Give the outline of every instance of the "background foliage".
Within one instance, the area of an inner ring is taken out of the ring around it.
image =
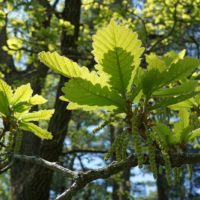
[[[38,61],[38,53],[42,51],[56,51],[91,69],[100,59],[96,59],[91,55],[92,45],[92,35],[100,28],[106,26],[112,18],[118,19],[132,30],[137,32],[148,57],[142,57],[142,67],[153,66],[149,61],[151,59],[158,63],[163,62],[161,58],[154,55],[162,55],[171,50],[178,52],[186,48],[186,55],[200,58],[199,9],[200,0],[168,0],[164,1],[150,0],[142,1],[132,0],[71,0],[59,1],[33,0],[29,1],[23,0],[0,0],[0,7],[0,76],[15,89],[20,85],[30,82],[34,93],[41,94],[48,99],[48,103],[39,107],[39,109],[53,109],[57,110],[49,123],[41,121],[39,125],[55,134],[53,141],[42,141],[30,133],[24,133],[20,153],[28,155],[38,155],[50,161],[58,160],[65,166],[71,169],[82,169],[95,168],[106,164],[104,157],[115,137],[122,129],[124,125],[120,120],[113,122],[95,134],[91,131],[110,118],[104,111],[92,111],[88,113],[81,111],[65,111],[66,104],[58,99],[61,94],[61,88],[67,79],[59,76]],[[199,194],[197,189],[199,185],[199,165],[193,166],[194,174],[191,181],[187,181],[188,171],[183,169],[180,186],[174,184],[171,189],[166,187],[166,178],[160,174],[156,183],[148,168],[138,169],[128,169],[122,173],[105,180],[96,181],[92,183],[79,193],[74,199],[129,199],[133,198],[140,199],[165,199],[196,199]],[[70,184],[70,180],[63,179],[60,175],[38,167],[23,163],[18,161],[7,174],[1,175],[1,188],[0,198],[5,199],[10,199],[12,187],[13,199],[27,198],[38,199],[52,199]],[[161,110],[157,112],[157,116],[168,124],[171,119],[176,120],[177,114],[173,113],[174,118],[170,118],[172,114]],[[198,111],[193,117],[194,126],[199,126]],[[195,152],[199,152],[189,144],[188,148]],[[149,85],[147,76],[142,85]],[[176,131],[183,125],[177,123]],[[38,110],[38,106],[34,106],[33,111]],[[150,78],[155,77],[152,71]],[[163,95],[161,91],[155,95]],[[198,72],[194,78],[198,78]],[[154,89],[149,88],[147,92]],[[8,182],[11,176],[11,183]],[[195,100],[191,103],[195,104]]]

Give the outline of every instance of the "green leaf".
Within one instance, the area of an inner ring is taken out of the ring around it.
[[[123,109],[122,104],[123,106],[123,101],[121,97],[114,91],[110,91],[108,87],[103,87],[99,84],[93,84],[89,81],[84,79],[78,78],[76,78],[71,80],[61,89],[64,93],[64,97],[62,97],[62,100],[65,100],[70,102],[75,103],[79,105],[78,108],[82,107],[82,109],[84,109],[86,105],[87,106],[97,107],[109,109],[117,108]]]
[[[148,70],[155,69],[161,72],[162,72],[168,69],[172,64],[177,62],[182,59],[183,59],[186,51],[184,50],[183,50],[179,53],[178,54],[172,51],[168,52],[163,56],[159,56],[154,53],[150,53],[149,55],[146,55],[146,61],[148,64],[147,68]]]
[[[32,123],[26,122],[21,122],[19,126],[20,129],[27,131],[33,132],[34,134],[42,139],[52,139],[52,134],[46,130],[43,129]]]
[[[172,133],[169,127],[166,125],[162,123],[156,123],[156,124],[153,128],[154,131],[165,144],[166,145],[168,144],[169,140],[169,138]]]
[[[148,65],[147,66],[147,70],[153,70],[151,69],[157,70],[161,72],[165,70],[166,68],[166,63],[158,56],[154,53],[150,53],[152,54],[146,55],[146,61]]]
[[[141,84],[143,92],[148,98],[150,97],[153,91],[157,90],[157,87],[158,89],[160,85],[163,80],[163,74],[159,71],[156,69],[152,69],[150,70],[145,72],[143,76],[141,78]]]
[[[196,68],[200,65],[200,61],[197,59],[187,57],[183,59],[179,59],[183,56],[179,56],[181,57],[171,59],[168,63],[169,66],[166,65],[166,60],[164,65],[163,60],[160,60],[159,63],[157,62],[158,65],[162,65],[159,70],[159,66],[153,66],[153,60],[152,63],[148,61],[151,65],[149,70],[147,70],[142,78],[142,85],[143,91],[146,96],[150,97],[152,93],[165,86],[166,86],[171,83],[176,81],[181,80],[188,77],[194,70]],[[173,89],[171,92],[175,92],[177,91]],[[189,87],[189,85],[186,86]],[[155,58],[158,59],[160,58]]]
[[[35,95],[34,96],[30,98],[29,103],[32,105],[38,105],[46,103],[47,101],[45,98],[40,95],[37,94]]]
[[[191,75],[191,74],[195,69],[196,68],[200,66],[200,60],[193,58],[185,57],[184,59],[180,60],[177,62],[172,64],[168,71],[167,71],[165,75],[165,79],[163,81],[164,84],[162,85],[170,84],[168,83],[172,82],[183,79],[183,78],[187,78],[187,76]]]
[[[189,109],[193,107],[195,104],[194,98],[189,98],[191,99],[188,99],[179,103],[174,104],[169,106],[170,109],[175,110],[179,110],[185,108]],[[197,94],[196,96],[198,96]]]
[[[200,128],[194,130],[188,134],[188,141],[192,141],[198,137],[200,136]]]
[[[14,106],[13,107],[12,109],[14,112],[21,113],[26,111],[27,112],[31,109],[31,105],[29,103],[25,102],[20,102]]]
[[[16,105],[21,102],[25,102],[29,100],[31,98],[33,91],[31,88],[30,84],[29,83],[25,85],[23,85],[17,88],[13,96],[11,103],[12,105]]]
[[[0,90],[4,95],[6,98],[8,103],[12,102],[11,101],[13,92],[11,88],[6,82],[1,79],[0,80]]]
[[[198,84],[198,82],[196,81],[187,81],[180,85],[172,88],[165,88],[158,90],[153,93],[154,96],[165,97],[177,95],[190,93],[195,90],[195,89]]]
[[[141,48],[141,42],[138,38],[137,34],[132,32],[131,30],[117,24],[112,20],[111,23],[106,27],[98,31],[93,37],[93,54],[97,63],[102,66],[102,70],[107,73],[110,77],[109,84],[115,89],[125,96],[125,93],[130,90],[133,80],[134,74],[134,69],[138,68],[140,61],[140,57],[144,50],[144,48]]]
[[[177,97],[166,98],[157,103],[157,101],[155,105],[149,108],[151,110],[158,109],[169,106],[173,105],[186,100],[191,98],[192,97],[193,97],[198,94],[200,93],[198,92],[190,92],[192,93],[177,96]]]
[[[0,93],[0,116],[1,116],[5,117],[9,115],[9,106],[7,98],[3,92],[1,90]]]
[[[72,102],[71,102],[67,105],[67,109],[70,110],[74,110],[81,109],[85,111],[91,111],[98,110],[102,109],[102,106],[94,106],[84,105],[80,105],[76,103]],[[112,111],[115,110],[115,114],[116,112],[116,106],[112,105],[113,106],[107,106],[103,107],[108,111]],[[64,101],[69,101],[62,96],[60,99],[62,99]],[[120,112],[119,109],[118,111]]]
[[[81,67],[75,62],[63,56],[61,56],[56,52],[50,53],[52,52],[42,52],[38,54],[40,61],[50,68],[51,69],[64,76],[69,78],[80,77],[84,75],[89,73],[89,70],[85,67]]]
[[[106,81],[104,74],[100,74],[101,76],[98,75],[97,72],[93,71],[91,72],[85,67],[81,67],[75,62],[63,56],[60,56],[58,53],[54,52],[55,53],[47,52],[41,52],[40,54],[39,52],[39,57],[40,61],[44,63],[46,65],[51,69],[66,77],[71,78],[75,78],[80,77],[87,80],[91,81],[94,84],[98,83],[103,85],[106,86],[110,87]]]
[[[22,115],[21,114],[21,119],[19,120],[28,121],[36,121],[45,120],[49,120],[54,112],[54,110],[42,110],[38,111],[30,113],[26,113]]]
[[[190,114],[188,110],[186,109],[181,109],[179,112],[179,122],[175,123],[174,128],[174,134],[172,140],[171,138],[171,143],[174,144],[182,143],[183,142],[187,142],[187,136],[190,130],[189,124],[189,120]],[[176,139],[176,140],[174,139],[175,137]]]
[[[167,67],[169,67],[174,63],[176,63],[180,60],[184,58],[186,51],[185,49],[180,52],[178,54],[173,51],[170,51],[165,54],[162,58],[162,59],[165,63]]]

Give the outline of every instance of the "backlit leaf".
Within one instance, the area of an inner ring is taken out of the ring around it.
[[[23,130],[33,132],[34,134],[42,139],[52,139],[52,134],[46,130],[43,129],[32,123],[26,122],[22,122],[21,124],[20,122],[19,128]]]
[[[41,110],[39,111],[32,112],[30,113],[26,113],[22,115],[21,116],[21,120],[26,121],[34,121],[45,120],[49,120],[54,112],[54,110]]]
[[[129,91],[133,81],[134,69],[138,67],[140,63],[140,57],[144,50],[144,48],[141,48],[141,42],[138,38],[137,34],[132,32],[131,30],[117,24],[113,21],[106,27],[98,31],[93,37],[93,52],[95,59],[98,64],[102,66],[102,70],[107,73],[111,77],[109,82],[112,87],[117,90],[122,94],[125,95],[126,91]]]
[[[82,108],[84,109],[85,105],[90,106],[106,108],[108,109],[109,107],[111,108],[115,107],[115,109],[119,107],[119,108],[123,109],[123,101],[121,97],[115,92],[108,89],[110,88],[106,87],[102,87],[100,84],[96,84],[94,86],[91,82],[84,79],[78,78],[69,81],[62,90],[64,92],[64,96],[65,100],[78,104],[80,109],[80,106],[84,106]]]
[[[25,85],[23,85],[17,88],[13,96],[11,104],[14,105],[18,104],[20,102],[25,102],[29,100],[31,98],[33,91],[31,88],[30,84],[29,83]]]

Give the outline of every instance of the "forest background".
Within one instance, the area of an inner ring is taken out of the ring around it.
[[[39,61],[38,54],[42,51],[56,51],[91,69],[96,64],[91,54],[92,46],[92,36],[97,30],[106,25],[111,19],[115,18],[137,33],[145,48],[145,54],[155,53],[161,55],[172,50],[176,52],[186,49],[187,55],[196,58],[200,58],[200,0],[194,0],[112,0],[49,0],[0,0],[0,76],[8,83],[14,87],[30,82],[35,94],[41,94],[49,100],[42,108],[55,108],[55,112],[49,123],[43,122],[39,124],[54,134],[53,140],[43,142],[31,133],[27,132],[23,134],[20,154],[32,156],[36,155],[51,161],[58,161],[71,170],[87,170],[105,166],[106,162],[104,157],[120,128],[115,125],[109,125],[94,135],[91,131],[105,120],[106,116],[101,112],[94,112],[72,111],[66,110],[66,103],[59,100],[61,93],[61,88],[67,79],[54,73]],[[193,165],[194,172],[192,181],[188,181],[188,171],[183,170],[181,184],[167,187],[165,177],[160,174],[156,182],[146,166],[142,169],[136,168],[129,168],[124,171],[105,180],[98,180],[89,184],[75,196],[73,200],[80,199],[98,200],[103,199],[122,200],[134,198],[139,199],[198,199],[200,192],[198,188],[200,183],[199,174],[199,165]],[[15,199],[42,200],[53,199],[71,184],[71,180],[40,166],[17,160],[8,172],[0,175],[0,198],[4,200]],[[145,68],[145,57],[141,65]],[[195,148],[193,152],[199,152]]]

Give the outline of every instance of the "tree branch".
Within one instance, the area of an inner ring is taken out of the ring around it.
[[[33,156],[19,155],[14,155],[14,159],[16,159],[24,161],[29,162],[45,167],[54,171],[62,173],[63,175],[68,177],[75,178],[77,177],[77,172],[72,171],[62,166],[55,162],[50,162],[44,159],[37,157]]]
[[[101,150],[93,149],[87,148],[89,149],[71,149],[63,152],[62,155],[70,154],[83,153],[90,153],[95,154],[102,153],[106,153],[109,151],[107,150]]]
[[[60,195],[55,199],[58,200],[70,200],[77,192],[83,188],[89,183],[95,180],[100,179],[104,179],[108,178],[113,175],[125,170],[125,169],[137,166],[138,165],[136,155],[132,154],[125,160],[119,161],[115,161],[105,167],[93,170],[89,170],[85,172],[82,171],[78,172],[72,171],[68,169],[61,166],[54,162],[50,162],[43,159],[32,156],[16,155],[14,157],[15,159],[19,159],[25,161],[34,163],[48,168],[49,169],[59,172],[66,176],[68,176],[74,179],[74,181],[72,185]],[[179,154],[170,154],[172,168],[173,167],[179,167],[185,164],[195,164],[200,163],[200,156],[199,154],[191,153],[181,153]],[[157,154],[156,157],[156,162],[160,165],[164,165],[165,163],[161,154]],[[144,154],[143,157],[143,164],[145,165],[149,164],[149,162],[148,155]]]

